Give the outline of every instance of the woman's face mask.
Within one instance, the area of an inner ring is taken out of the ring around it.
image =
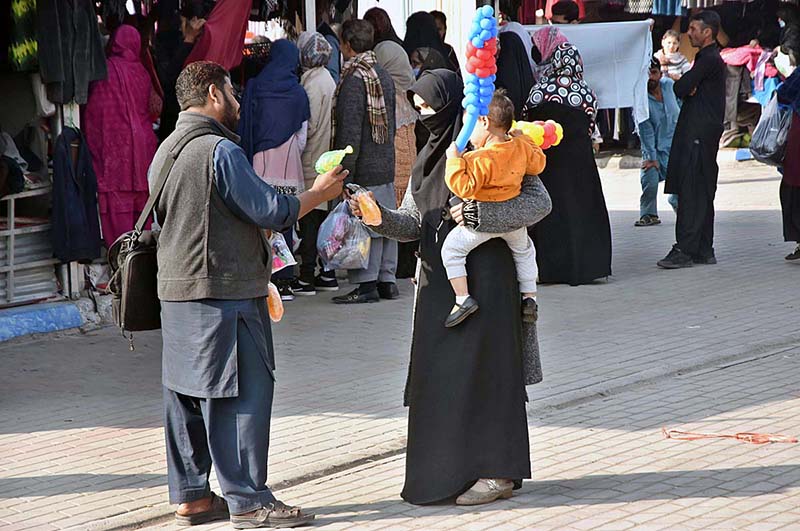
[[[419,67],[414,67],[413,70],[415,78],[419,78],[419,76],[421,72],[421,68]]]
[[[778,22],[780,28],[785,28],[786,24],[784,20],[779,19]]]

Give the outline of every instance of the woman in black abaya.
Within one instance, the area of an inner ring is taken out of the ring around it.
[[[564,131],[561,143],[547,149],[547,167],[540,176],[552,199],[553,209],[549,216],[529,231],[536,245],[540,283],[566,283],[574,286],[588,283],[611,275],[611,259],[612,249],[610,224],[598,170],[594,158],[591,139],[597,98],[583,79],[583,64],[577,49],[571,44],[565,42],[556,46],[548,57],[543,56],[542,75],[532,89],[523,113],[526,120],[554,120],[562,125]],[[547,28],[539,31],[553,31]]]
[[[411,90],[422,111],[421,121],[431,134],[413,169],[409,190],[399,210],[382,209],[383,225],[373,229],[382,235],[404,241],[419,239],[421,260],[406,400],[409,410],[406,477],[402,498],[413,504],[425,504],[454,499],[460,504],[480,504],[511,496],[512,486],[531,476],[524,386],[541,380],[535,323],[522,325],[516,271],[510,250],[501,239],[491,240],[469,254],[467,264],[471,293],[480,301],[481,309],[462,327],[447,329],[442,324],[455,299],[440,257],[442,242],[456,223],[451,219],[443,220],[442,213],[450,194],[444,182],[445,152],[459,130],[463,84],[455,73],[446,70],[434,70],[424,73]],[[551,205],[546,191],[539,180],[527,177],[520,196],[505,203],[471,203],[463,209],[465,222],[481,230],[493,232],[534,224],[547,214]]]
[[[502,32],[498,36],[499,43],[497,59],[497,78],[495,82],[496,87],[504,89],[514,105],[516,119],[521,121],[523,108],[534,81],[532,71],[526,50],[519,36],[512,32]]]

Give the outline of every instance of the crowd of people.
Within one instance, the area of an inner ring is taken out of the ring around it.
[[[277,500],[267,485],[267,456],[275,363],[266,300],[271,279],[284,300],[339,289],[336,271],[326,270],[318,260],[316,238],[333,202],[345,201],[358,218],[361,206],[342,191],[345,183],[361,185],[380,206],[382,223],[369,227],[370,247],[367,267],[346,272],[354,290],[332,298],[338,304],[370,303],[398,298],[397,278],[416,277],[411,359],[405,393],[409,422],[404,499],[417,505],[451,500],[467,506],[508,498],[531,473],[524,386],[542,381],[537,332],[537,282],[583,285],[611,275],[612,230],[592,146],[599,102],[585,79],[580,52],[554,24],[530,34],[506,15],[499,31],[497,93],[471,138],[472,150],[462,153],[453,144],[462,127],[463,82],[457,54],[445,41],[448,21],[442,13],[414,13],[401,40],[385,10],[373,7],[362,17],[270,42],[267,53],[248,64],[253,74],[242,83],[221,65],[204,60],[186,63],[204,27],[206,12],[183,11],[178,38],[165,56],[156,56],[159,84],[142,58],[139,32],[127,25],[118,26],[109,40],[109,79],[93,84],[85,111],[88,140],[98,174],[103,233],[109,240],[131,228],[155,179],[167,179],[155,208],[160,229],[158,286],[162,309],[165,414],[170,501],[179,505],[175,517],[185,525],[229,517],[235,529],[307,524],[314,516]],[[667,33],[649,71],[649,119],[640,125],[643,164],[640,227],[661,223],[656,208],[659,182],[664,181],[677,217],[675,247],[657,265],[669,269],[716,262],[713,246],[714,196],[718,171],[716,156],[724,121],[726,72],[716,43],[721,19],[711,10],[691,16],[687,35],[698,52],[692,65],[677,50],[675,33]],[[800,149],[788,150],[781,189],[786,238],[800,240]],[[563,129],[563,140],[546,152],[511,126],[514,120],[555,120]],[[299,258],[298,276],[291,267],[272,274],[265,233],[280,233]],[[776,96],[796,111],[789,141],[796,147],[800,133],[800,83],[795,70]],[[314,163],[326,150],[353,148],[337,168],[318,176]],[[563,0],[553,6],[553,21],[577,22],[577,4]],[[212,493],[207,479],[213,461],[223,496]],[[161,172],[169,156],[177,156],[168,176]]]

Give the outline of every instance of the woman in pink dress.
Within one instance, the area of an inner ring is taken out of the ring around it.
[[[140,59],[141,39],[137,30],[130,25],[122,25],[116,30],[110,42],[107,61],[108,79],[95,82],[90,86],[88,99],[83,115],[83,128],[98,182],[98,199],[103,239],[108,247],[120,236],[132,229],[149,196],[147,171],[157,148],[157,138],[153,130],[154,118],[150,112],[152,98],[157,98],[150,75]]]

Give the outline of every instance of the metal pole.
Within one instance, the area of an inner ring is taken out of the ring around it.
[[[315,31],[317,27],[316,14],[317,14],[316,5],[316,0],[305,0],[305,19],[306,31]]]

